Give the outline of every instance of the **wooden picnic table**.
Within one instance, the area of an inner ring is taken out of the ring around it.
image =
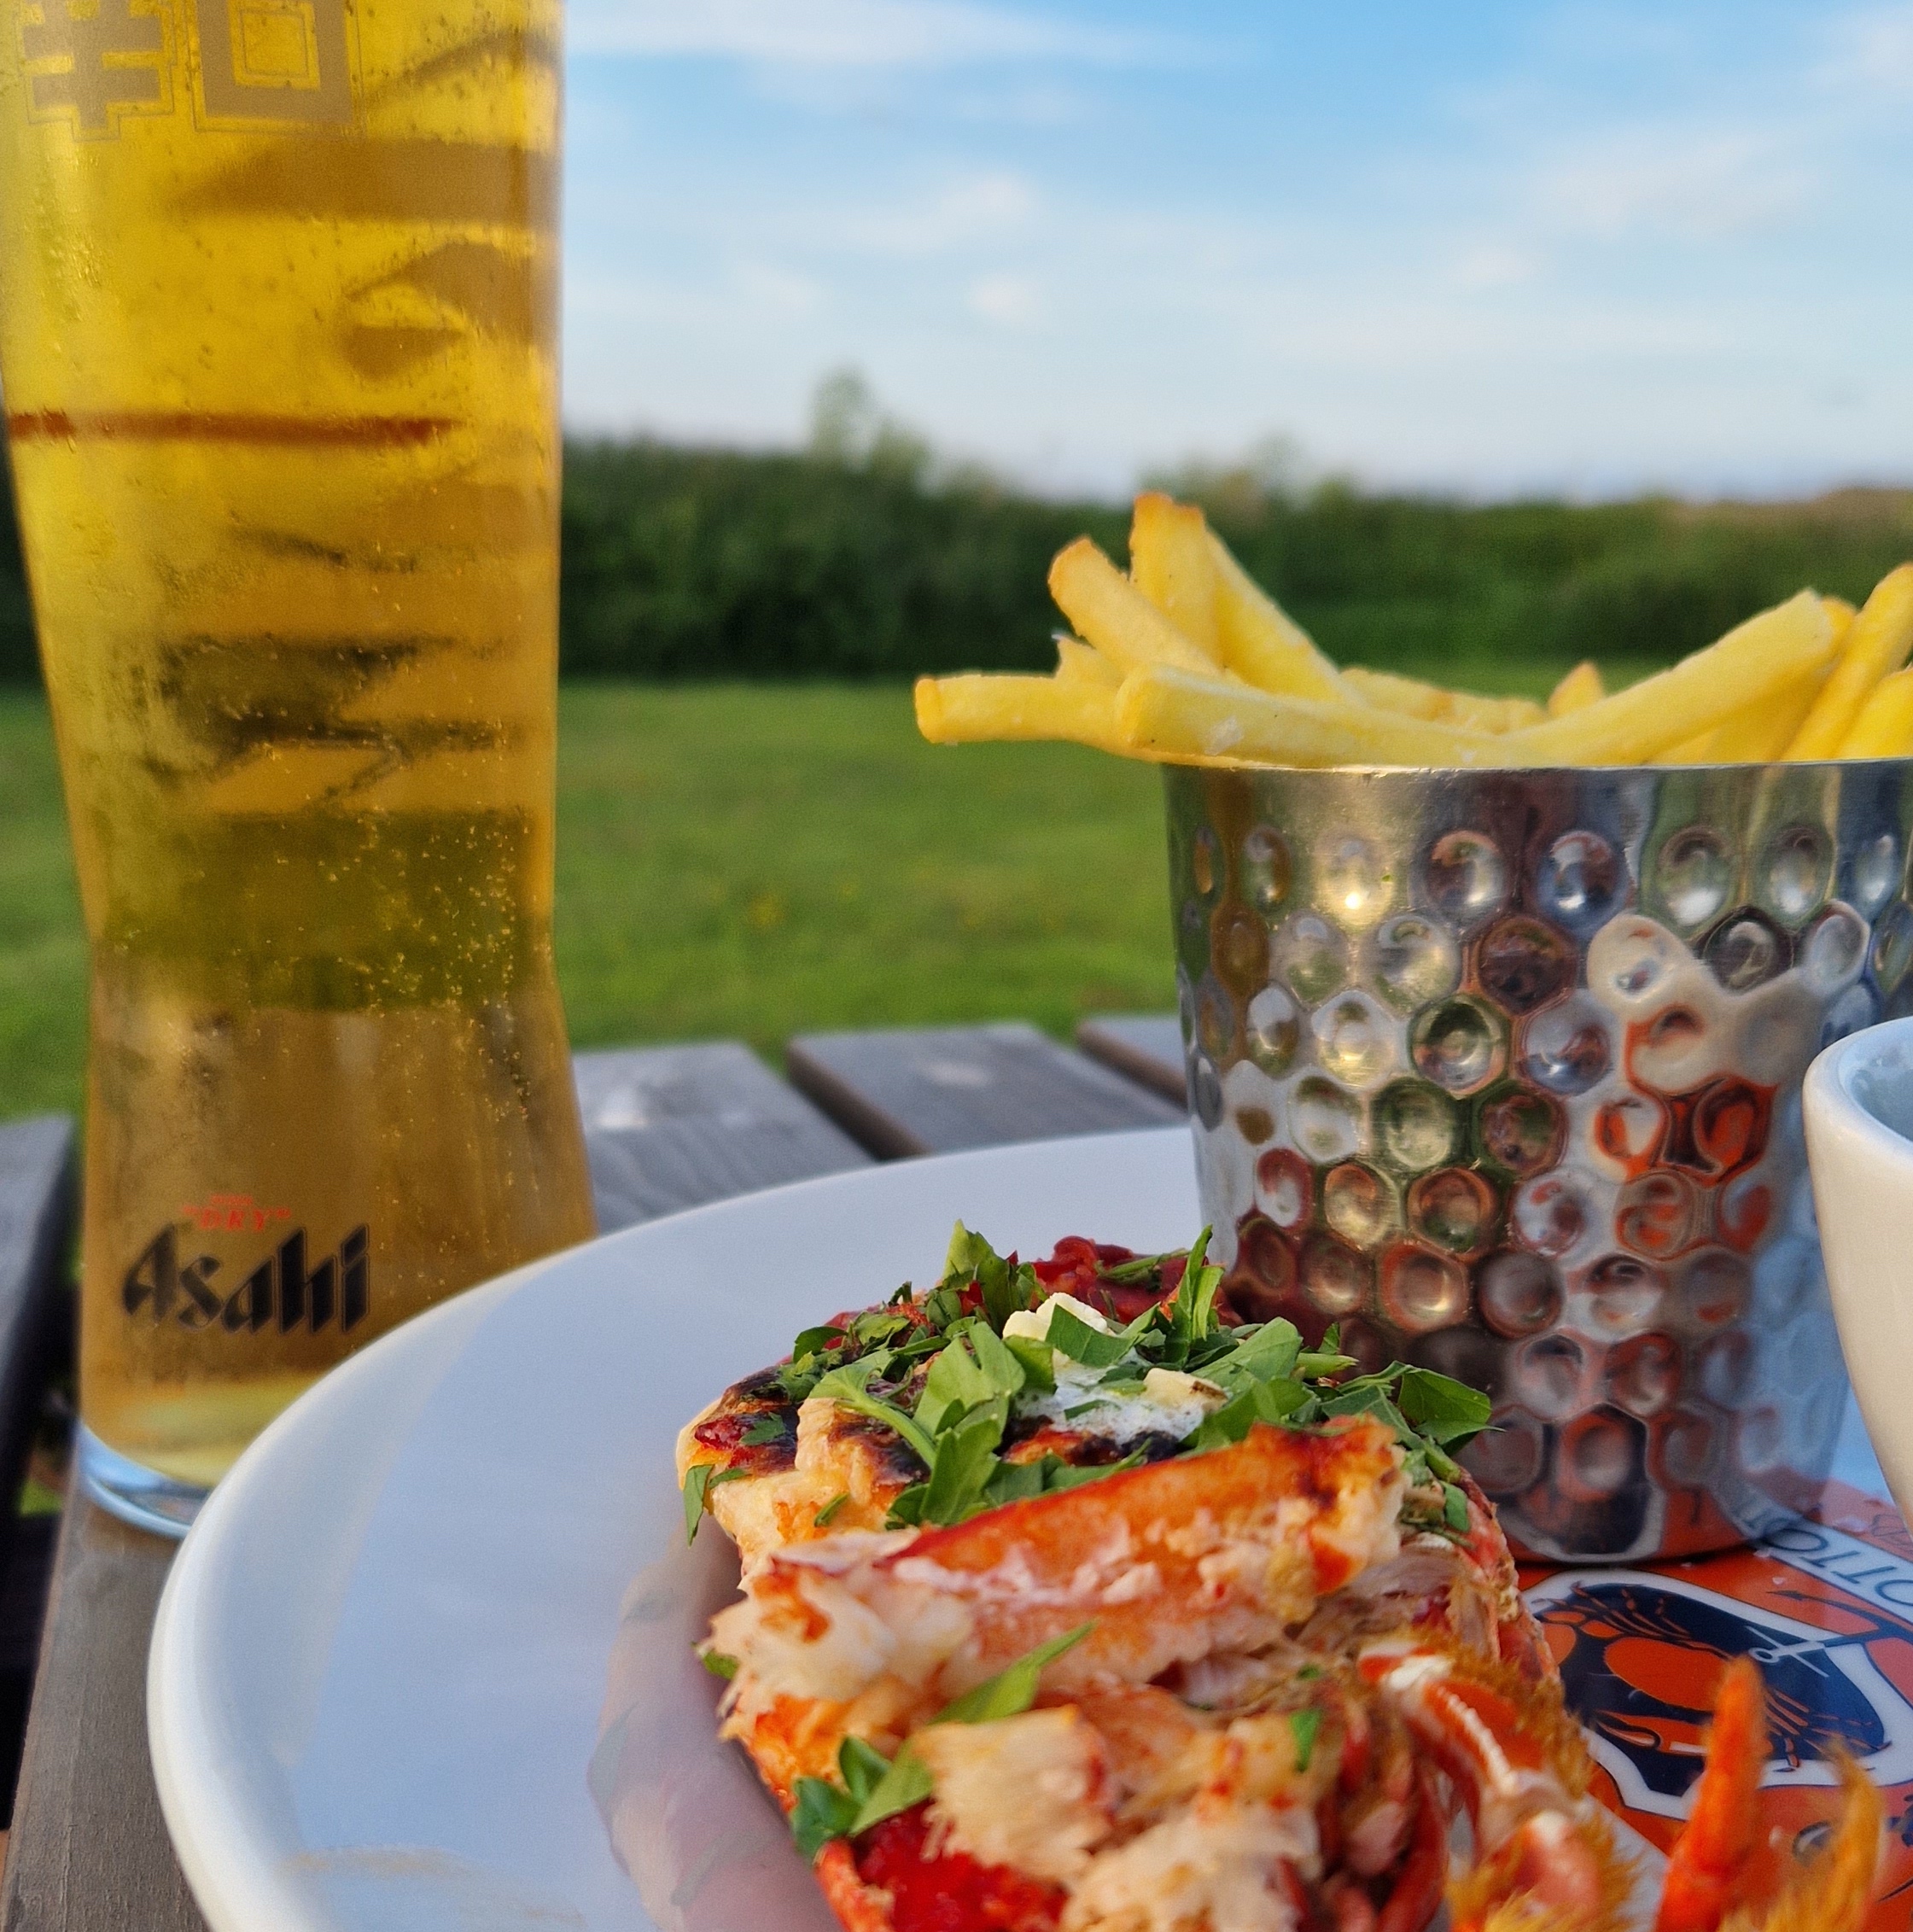
[[[71,1357],[73,1306],[67,1270],[74,1200],[73,1125],[54,1117],[0,1126],[0,1790],[20,1749],[18,1711],[26,1715],[5,1865],[0,1932],[198,1932],[204,1927],[166,1836],[148,1752],[144,1690],[149,1630],[177,1544],[125,1526],[69,1488],[55,1548],[46,1520],[11,1516],[48,1387]],[[1022,1024],[809,1035],[788,1042],[788,1084],[739,1043],[723,1042],[577,1055],[576,1075],[600,1226],[605,1232],[711,1200],[889,1159],[1066,1135],[1166,1124],[1183,1118],[1181,1052],[1175,1019],[1112,1017],[1084,1024],[1076,1053]],[[30,1690],[26,1660],[40,1631]]]
[[[152,1620],[177,1544],[123,1525],[69,1488],[60,1517],[11,1518],[33,1433],[72,1350],[73,1127],[62,1118],[0,1124],[0,1796],[18,1762],[0,1932],[204,1932],[166,1836],[154,1783],[145,1727],[145,1672]],[[599,1218],[607,1231],[726,1196],[892,1159],[1063,1135],[1162,1125],[1183,1118],[1182,1051],[1173,1018],[1129,1015],[1086,1021],[1073,1052],[1019,1024],[801,1036],[787,1043],[788,1083],[740,1044],[726,1042],[579,1054],[574,1065]],[[1853,1587],[1887,1573],[1913,1590],[1913,1545],[1884,1494],[1854,1412],[1834,1471],[1845,1476],[1848,1533],[1793,1522],[1793,1543],[1764,1544],[1750,1556],[1779,1558],[1792,1591]],[[1906,1597],[1886,1596],[1904,1636]]]

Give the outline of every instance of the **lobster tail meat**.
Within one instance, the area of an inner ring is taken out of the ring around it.
[[[1589,1789],[1592,1767],[1491,1509],[1451,1456],[1488,1415],[1486,1399],[1429,1371],[1399,1365],[1365,1376],[1328,1341],[1312,1351],[1288,1322],[1229,1326],[1203,1252],[1143,1258],[1086,1242],[1030,1270],[959,1228],[942,1282],[804,1332],[784,1362],[727,1392],[679,1439],[688,1531],[710,1513],[739,1544],[742,1594],[713,1620],[704,1661],[727,1682],[720,1722],[749,1752],[848,1932],[1424,1932],[1447,1904],[1454,1932],[1627,1932],[1634,1876]],[[1813,1865],[1790,1877],[1760,1842],[1755,1796],[1768,1748],[1758,1671],[1744,1660],[1726,1671],[1691,1822],[1674,1849],[1655,1932],[1861,1932],[1880,1831],[1878,1794],[1850,1768],[1842,1820]],[[1466,1869],[1450,1873],[1451,1830],[1465,1814],[1474,1848]]]

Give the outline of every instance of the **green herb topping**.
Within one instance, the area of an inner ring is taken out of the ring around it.
[[[1107,1466],[1069,1467],[1053,1456],[1012,1462],[1002,1454],[1011,1421],[1034,1410],[1094,1429],[1096,1411],[1149,1392],[1151,1370],[1165,1369],[1199,1378],[1202,1418],[1174,1439],[1188,1453],[1240,1443],[1258,1421],[1302,1429],[1361,1414],[1388,1425],[1404,1450],[1410,1488],[1440,1498],[1409,1514],[1415,1527],[1452,1537],[1467,1533],[1468,1511],[1452,1454],[1489,1422],[1488,1398],[1451,1378],[1397,1362],[1376,1375],[1359,1375],[1333,1326],[1312,1351],[1288,1320],[1228,1328],[1216,1308],[1223,1270],[1207,1260],[1208,1229],[1187,1252],[1134,1258],[1105,1270],[1104,1280],[1155,1293],[1155,1300],[1123,1327],[1088,1320],[1064,1299],[1049,1301],[1033,1270],[957,1223],[940,1282],[919,1301],[902,1289],[883,1308],[802,1332],[777,1375],[790,1401],[822,1395],[892,1430],[921,1464],[923,1477],[898,1495],[889,1517],[891,1527],[954,1524],[995,1506],[1094,1480],[1140,1462],[1141,1451]],[[687,1524],[696,1524],[687,1486]],[[1041,1324],[1028,1314],[1047,1307]]]
[[[906,1742],[894,1760],[888,1760],[862,1740],[846,1736],[837,1754],[841,1782],[799,1777],[794,1788],[796,1802],[790,1823],[797,1848],[808,1862],[814,1862],[825,1843],[837,1837],[852,1837],[930,1796],[934,1786],[929,1768]],[[1043,1669],[1088,1635],[1094,1626],[1086,1624],[1035,1649],[949,1704],[927,1722],[981,1724],[1017,1716],[1033,1707]]]
[[[707,1463],[693,1466],[686,1475],[683,1493],[687,1543],[695,1539],[699,1523],[707,1509],[709,1491],[723,1484],[744,1478],[752,1472],[742,1468],[720,1468]]]

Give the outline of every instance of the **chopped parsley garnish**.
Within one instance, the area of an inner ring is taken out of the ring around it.
[[[703,1463],[694,1466],[688,1471],[683,1490],[686,1542],[694,1541],[700,1521],[707,1509],[709,1490],[728,1482],[742,1479],[752,1473],[742,1468],[720,1468],[714,1464]]]
[[[1219,1325],[1214,1311],[1215,1298],[1224,1273],[1221,1267],[1206,1265],[1205,1257],[1211,1229],[1204,1228],[1190,1250],[1175,1298],[1169,1307],[1170,1335],[1191,1343],[1210,1337]]]
[[[918,1422],[933,1433],[948,1422],[1000,1398],[1012,1397],[1026,1385],[1027,1371],[1022,1360],[987,1322],[970,1318],[952,1328],[947,1344],[932,1362],[914,1415]]]
[[[890,1764],[861,1739],[846,1736],[837,1754],[841,1783],[802,1777],[796,1782],[790,1824],[796,1845],[807,1863],[813,1863],[825,1844],[834,1839],[850,1836],[865,1806],[890,1771]]]
[[[889,1761],[860,1738],[845,1737],[837,1760],[842,1783],[799,1777],[793,1787],[796,1801],[790,1821],[794,1841],[807,1862],[814,1862],[824,1846],[836,1837],[851,1837],[930,1797],[934,1786],[929,1768],[907,1742]],[[1021,1714],[1033,1706],[1043,1669],[1088,1635],[1094,1626],[1087,1623],[1034,1650],[945,1707],[928,1724],[993,1722]]]
[[[894,1404],[872,1392],[867,1386],[889,1365],[889,1351],[880,1350],[857,1361],[834,1368],[820,1377],[811,1392],[892,1427],[927,1465],[936,1455],[929,1433],[913,1419]]]
[[[1172,1251],[1160,1254],[1133,1257],[1123,1262],[1102,1266],[1099,1271],[1102,1280],[1122,1285],[1140,1285],[1160,1278],[1163,1264],[1169,1260],[1183,1258],[1180,1252]]]
[[[831,1325],[821,1325],[801,1331],[792,1345],[792,1360],[797,1360],[837,1347],[848,1339],[846,1331]]]
[[[895,1432],[924,1471],[891,1504],[890,1526],[955,1524],[985,1510],[1086,1484],[1142,1463],[1140,1450],[1113,1463],[1072,1467],[1049,1453],[1012,1462],[1002,1452],[1018,1400],[1082,1391],[1087,1398],[1062,1410],[1069,1420],[1146,1392],[1149,1372],[1160,1368],[1200,1379],[1214,1404],[1181,1443],[1193,1454],[1243,1441],[1257,1422],[1309,1429],[1347,1416],[1368,1415],[1391,1429],[1402,1446],[1411,1495],[1403,1522],[1449,1538],[1467,1534],[1470,1508],[1453,1454],[1490,1421],[1489,1398],[1451,1378],[1397,1361],[1377,1374],[1359,1375],[1333,1324],[1312,1350],[1288,1320],[1227,1328],[1216,1310],[1223,1270],[1207,1260],[1208,1229],[1187,1253],[1140,1256],[1099,1269],[1099,1281],[1153,1293],[1152,1305],[1123,1327],[1095,1324],[1063,1301],[1050,1303],[1043,1338],[1003,1333],[1012,1316],[1044,1305],[1047,1292],[1034,1270],[958,1223],[938,1286],[919,1301],[902,1288],[884,1307],[802,1331],[776,1377],[788,1403],[820,1395]],[[799,1850],[811,1861],[832,1838],[854,1836],[930,1795],[931,1773],[907,1742],[892,1761],[852,1736],[838,1750],[837,1779],[798,1778],[790,1825]],[[1044,1667],[1090,1631],[1088,1624],[1037,1649],[946,1707],[930,1723],[996,1721],[1031,1708]],[[712,1488],[746,1472],[702,1465],[690,1471],[685,1490],[686,1529],[693,1536]],[[1311,1707],[1289,1714],[1298,1771],[1309,1769],[1323,1719]],[[783,1438],[782,1416],[754,1420],[743,1439],[754,1446]],[[849,1497],[843,1493],[816,1512],[814,1526],[825,1530]],[[735,1661],[708,1652],[705,1667],[728,1677]]]
[[[1137,1257],[1101,1270],[1100,1279],[1153,1292],[1158,1298],[1125,1326],[1097,1325],[1063,1301],[1050,1302],[1043,1339],[1003,1333],[1012,1316],[1044,1305],[1047,1293],[1032,1269],[957,1223],[940,1283],[920,1302],[900,1293],[883,1307],[802,1332],[777,1376],[790,1402],[821,1395],[893,1430],[921,1464],[924,1476],[899,1494],[889,1512],[890,1526],[953,1524],[1000,1504],[1094,1480],[1138,1461],[1070,1469],[1050,1455],[1026,1463],[1006,1461],[1003,1443],[1020,1400],[1082,1392],[1061,1413],[1068,1422],[1146,1392],[1148,1371],[1161,1368],[1199,1377],[1222,1395],[1182,1443],[1195,1453],[1242,1442],[1258,1422],[1310,1428],[1342,1416],[1369,1415],[1388,1426],[1403,1446],[1410,1489],[1440,1491],[1440,1503],[1409,1512],[1415,1526],[1450,1536],[1466,1533],[1467,1503],[1452,1453],[1489,1422],[1487,1398],[1435,1371],[1397,1363],[1366,1376],[1341,1349],[1336,1325],[1310,1350],[1288,1320],[1227,1328],[1216,1310],[1223,1270],[1208,1261],[1208,1229],[1187,1253]]]
[[[1050,1315],[1047,1338],[1053,1350],[1088,1368],[1107,1369],[1134,1352],[1142,1338],[1156,1326],[1162,1310],[1152,1306],[1125,1328],[1110,1333],[1091,1327],[1066,1306],[1057,1306]]]

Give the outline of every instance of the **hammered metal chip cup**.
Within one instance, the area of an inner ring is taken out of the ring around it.
[[[1823,1273],[1801,1129],[1801,1077],[1820,1048],[1884,1016],[1913,1010],[1913,916],[1907,879],[1913,760],[1828,764],[1477,772],[1165,770],[1173,912],[1199,1184],[1230,1303],[1245,1320],[1287,1316],[1313,1343],[1331,1322],[1365,1369],[1399,1357],[1486,1388],[1495,1421],[1464,1457],[1520,1547],[1552,1560],[1648,1560],[1730,1547],[1781,1508],[1811,1504],[1830,1467],[1848,1386]]]

